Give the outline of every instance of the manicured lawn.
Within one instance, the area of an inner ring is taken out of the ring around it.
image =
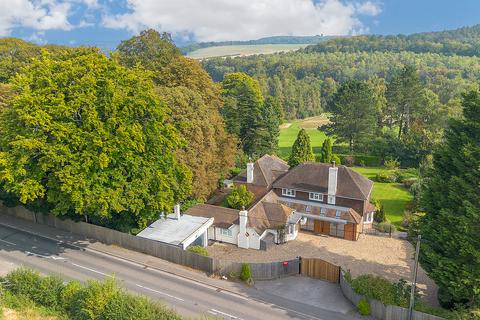
[[[286,158],[290,154],[292,146],[302,125],[304,127],[310,137],[312,147],[315,154],[319,154],[321,149],[322,144],[326,137],[325,133],[322,132],[317,129],[316,126],[311,125],[311,121],[307,120],[294,120],[288,128],[283,128],[280,130],[279,145],[279,157]]]
[[[380,201],[384,206],[387,218],[387,219],[398,227],[400,226],[403,219],[403,215],[406,204],[413,198],[410,192],[398,183],[384,183],[374,182],[374,185],[371,197]],[[379,171],[384,170],[384,168],[374,167],[353,167],[352,169],[372,180],[374,180],[375,176]]]

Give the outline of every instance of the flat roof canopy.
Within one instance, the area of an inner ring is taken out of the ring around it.
[[[201,236],[213,223],[214,219],[187,215],[185,214],[180,217],[180,219],[175,218],[173,214],[172,214],[164,218],[159,219],[136,235],[137,236],[182,247],[184,249],[197,238]]]

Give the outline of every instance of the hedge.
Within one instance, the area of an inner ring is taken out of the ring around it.
[[[369,155],[363,154],[336,154],[338,155],[340,159],[342,164],[349,166],[361,166],[374,167],[378,167],[382,165],[382,160],[380,157],[376,156]]]
[[[53,312],[66,316],[66,319],[79,320],[88,320],[95,319],[99,320],[114,319],[124,320],[131,319],[143,319],[148,320],[161,319],[178,320],[183,319],[179,315],[156,302],[147,298],[127,293],[124,289],[120,288],[114,278],[103,281],[90,280],[85,285],[77,281],[72,281],[64,284],[63,280],[56,276],[43,277],[37,272],[23,268],[11,271],[5,278],[0,279],[2,284],[0,289],[12,295],[16,296],[18,301],[30,301],[36,305],[42,306]]]

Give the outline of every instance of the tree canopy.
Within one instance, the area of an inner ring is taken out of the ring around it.
[[[102,54],[84,50],[60,60],[53,59],[50,54],[44,53],[13,78],[13,85],[16,95],[4,112],[0,113],[0,181],[3,189],[16,195],[24,203],[40,199],[52,205],[54,214],[74,213],[108,218],[112,213],[132,214],[140,227],[163,211],[170,210],[174,203],[188,196],[191,189],[191,173],[185,166],[178,163],[174,155],[181,144],[181,140],[175,128],[166,122],[167,110],[165,104],[161,103],[153,91],[153,83],[145,70],[136,68],[128,69],[120,65],[116,56],[109,58]]]
[[[155,91],[161,99],[167,102],[169,108],[167,121],[176,127],[185,143],[181,149],[177,152],[178,160],[189,168],[193,175],[192,198],[206,199],[215,190],[221,177],[227,175],[234,162],[236,138],[226,132],[224,123],[219,111],[223,103],[221,99],[221,90],[211,79],[198,62],[181,56],[180,50],[175,47],[168,34],[161,34],[151,29],[142,32],[137,36],[122,42],[117,49],[122,63],[129,67],[140,65],[151,72],[156,85]]]
[[[444,141],[439,146],[433,157],[433,169],[425,175],[424,188],[421,198],[421,202],[426,214],[420,221],[419,232],[423,239],[420,252],[421,263],[429,275],[449,298],[450,302],[463,303],[469,306],[480,306],[480,184],[480,92],[472,91],[464,96],[463,104],[464,112],[464,119],[451,121],[445,133]]]
[[[302,128],[299,132],[295,141],[292,147],[292,151],[288,160],[289,166],[294,167],[305,162],[314,160],[314,156],[312,148],[310,142],[310,138],[305,129]]]

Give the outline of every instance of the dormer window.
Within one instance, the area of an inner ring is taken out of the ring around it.
[[[296,195],[296,190],[292,189],[290,189],[282,188],[282,195],[284,196],[291,197],[295,197]]]
[[[320,214],[321,216],[325,216],[326,210],[326,208],[322,207],[320,209]]]
[[[311,206],[310,205],[306,205],[305,210],[305,212],[310,213],[311,211]]]
[[[309,195],[309,200],[318,201],[323,201],[323,194],[321,193],[316,193],[310,192]]]
[[[336,218],[340,218],[341,216],[341,211],[340,210],[336,210],[336,216],[335,214]]]

